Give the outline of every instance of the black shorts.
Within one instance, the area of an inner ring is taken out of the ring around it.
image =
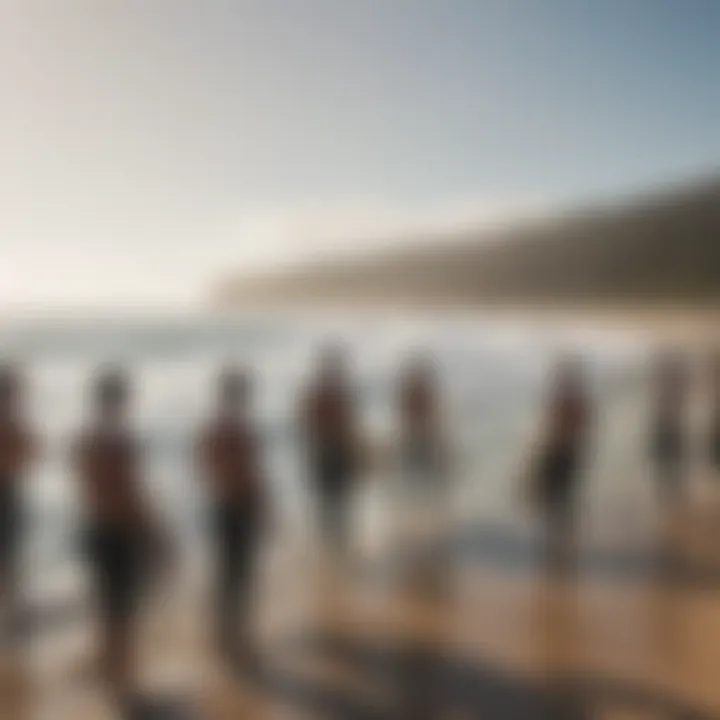
[[[254,503],[243,504],[225,503],[220,502],[213,507],[213,524],[217,550],[222,572],[232,574],[240,571],[247,561],[253,550],[260,525],[260,509],[258,504]]]
[[[137,532],[130,528],[104,527],[93,527],[88,530],[86,539],[87,549],[93,573],[98,605],[103,620],[114,624],[127,622],[134,614],[141,585],[143,565],[142,560],[143,556]]]
[[[540,467],[540,501],[549,512],[569,512],[574,504],[578,473],[580,464],[578,453],[568,449],[557,449],[559,450],[548,451],[542,459]]]
[[[6,574],[14,571],[17,561],[18,548],[22,530],[22,511],[19,493],[14,482],[6,478],[0,481],[0,573]]]
[[[351,451],[345,447],[333,447],[319,448],[313,453],[312,470],[317,490],[323,495],[331,495],[342,494],[349,489],[355,474],[355,460]]]

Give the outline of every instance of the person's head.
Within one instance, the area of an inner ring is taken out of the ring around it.
[[[129,399],[130,390],[128,377],[121,368],[113,367],[100,371],[95,379],[92,392],[94,405],[96,413],[100,419],[117,419],[123,416],[126,411]]]
[[[0,415],[11,415],[16,411],[21,391],[21,382],[20,373],[17,367],[10,363],[3,363],[0,367]]]
[[[219,412],[224,415],[234,415],[243,413],[247,408],[251,399],[252,382],[248,371],[234,365],[227,365],[220,373],[218,381],[218,395],[217,399]]]

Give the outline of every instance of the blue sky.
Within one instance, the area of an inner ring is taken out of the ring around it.
[[[547,206],[561,206],[706,174],[720,166],[720,3],[713,0],[142,0],[0,0],[0,194],[1,304],[193,303],[229,267],[252,269],[347,250],[360,237],[376,243],[429,229],[452,229]]]

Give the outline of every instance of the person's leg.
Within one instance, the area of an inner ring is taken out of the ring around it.
[[[234,651],[237,638],[238,588],[240,579],[239,572],[239,528],[237,514],[229,507],[220,507],[218,511],[218,536],[217,559],[218,573],[216,589],[216,622],[217,642],[223,652]]]
[[[3,645],[11,637],[12,631],[13,613],[12,609],[14,605],[14,571],[12,565],[11,553],[7,545],[5,538],[0,538],[0,645]]]
[[[684,438],[677,432],[668,432],[658,438],[656,454],[656,461],[660,498],[668,510],[678,506],[685,500],[686,476]]]
[[[341,541],[342,536],[341,527],[341,501],[339,460],[336,452],[326,448],[317,459],[315,466],[315,482],[317,490],[317,503],[321,536],[324,543],[331,548],[336,548]]]
[[[111,694],[117,703],[124,706],[133,696],[132,630],[139,582],[139,560],[133,546],[133,539],[119,532],[99,531],[95,541],[95,561],[101,619],[101,662],[103,673]]]
[[[567,480],[569,486],[563,499],[558,520],[560,534],[559,563],[559,571],[565,575],[571,576],[575,573],[578,559],[579,545],[577,534],[577,508],[575,486],[576,479],[574,475]]]
[[[103,636],[103,652],[105,676],[111,693],[117,703],[123,705],[133,697],[131,649],[129,621],[116,617],[107,617],[104,623]]]
[[[546,469],[547,477],[546,515],[547,531],[547,559],[548,569],[552,572],[566,573],[572,570],[576,543],[575,531],[577,467],[573,453],[562,451],[549,458]]]
[[[227,518],[223,507],[217,505],[213,510],[213,546],[215,577],[213,595],[213,621],[215,636],[215,641],[219,649],[224,649],[227,638],[227,601],[229,581],[229,550],[230,542],[228,537]]]
[[[215,642],[218,647],[222,647],[224,641],[225,631],[224,623],[225,617],[225,580],[227,572],[226,542],[223,512],[221,506],[215,506],[210,510],[211,532],[212,565],[213,569],[211,622]]]
[[[238,534],[237,586],[236,587],[236,603],[238,622],[238,631],[239,649],[246,653],[251,651],[252,600],[255,587],[255,580],[256,558],[258,547],[259,524],[257,515],[254,507],[248,507],[243,511],[242,525]]]
[[[351,534],[350,530],[352,489],[352,479],[344,466],[338,466],[335,470],[327,492],[328,498],[328,540],[334,549],[343,554],[347,553],[350,549]]]

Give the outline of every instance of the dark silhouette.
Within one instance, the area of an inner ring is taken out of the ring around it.
[[[709,449],[708,447],[710,462],[717,475],[720,476],[720,347],[718,347],[711,356],[708,376],[709,388],[708,394],[710,401],[710,410]]]
[[[256,559],[256,552],[266,504],[264,496],[264,476],[257,433],[250,415],[251,401],[251,382],[248,375],[238,369],[229,367],[221,374],[218,384],[217,406],[215,416],[201,432],[198,444],[198,458],[203,481],[207,484],[211,496],[214,552],[216,566],[215,611],[217,641],[222,651],[234,658],[238,653],[249,651],[248,636],[248,617]]]
[[[348,375],[343,349],[337,345],[330,345],[322,351],[316,376],[302,402],[300,425],[303,433],[312,488],[319,502],[320,518],[324,539],[340,551],[348,548],[349,504],[358,470],[358,438],[355,414],[355,400]]]
[[[539,451],[536,482],[536,496],[545,517],[549,534],[549,549],[551,562],[568,558],[565,551],[571,549],[575,536],[574,530],[576,505],[580,478],[587,455],[591,416],[590,401],[587,391],[581,361],[578,357],[568,356],[558,361],[551,384],[548,413]]]
[[[405,366],[399,384],[398,410],[400,429],[400,451],[402,490],[397,509],[396,520],[402,522],[406,514],[420,511],[422,535],[410,538],[410,545],[415,551],[426,541],[428,531],[433,537],[443,525],[444,512],[447,508],[447,487],[448,451],[441,413],[440,389],[436,369],[428,357],[414,357]],[[410,576],[416,585],[416,589],[435,593],[446,588],[445,566],[435,562],[431,554],[414,552],[409,564]]]
[[[651,454],[654,462],[658,489],[661,498],[668,506],[677,503],[684,496],[687,454],[686,419],[688,396],[688,376],[685,358],[677,351],[665,351],[658,357],[655,372],[655,386],[654,409],[652,423]]]
[[[400,382],[399,409],[401,430],[402,464],[403,474],[410,482],[420,484],[425,491],[435,491],[447,462],[447,451],[442,424],[439,390],[435,369],[430,360],[426,358],[415,358],[406,367]]]
[[[127,414],[130,397],[129,381],[121,370],[111,369],[100,374],[93,387],[92,398],[94,416],[91,425],[81,433],[74,446],[74,459],[87,518],[84,539],[85,548],[91,567],[102,628],[102,669],[113,697],[124,710],[133,707],[137,700],[134,696],[132,632],[145,572],[151,570],[147,560],[155,557],[160,542],[156,523],[150,512],[141,487],[142,474],[139,444],[129,426]]]
[[[254,675],[260,687],[300,712],[341,720],[442,720],[453,717],[491,718],[501,720],[584,720],[604,716],[610,712],[673,720],[712,720],[717,715],[650,686],[594,675],[581,675],[571,667],[561,672],[552,684],[477,660],[417,642],[320,633],[299,639],[283,650],[286,656],[295,650],[310,660],[321,658],[363,680],[351,690],[345,690],[284,670],[265,668]]]
[[[5,365],[0,368],[0,612],[4,613],[2,630],[14,633],[18,618],[18,580],[19,548],[23,532],[22,485],[36,448],[36,443],[24,417],[22,379],[18,369],[10,365]]]

